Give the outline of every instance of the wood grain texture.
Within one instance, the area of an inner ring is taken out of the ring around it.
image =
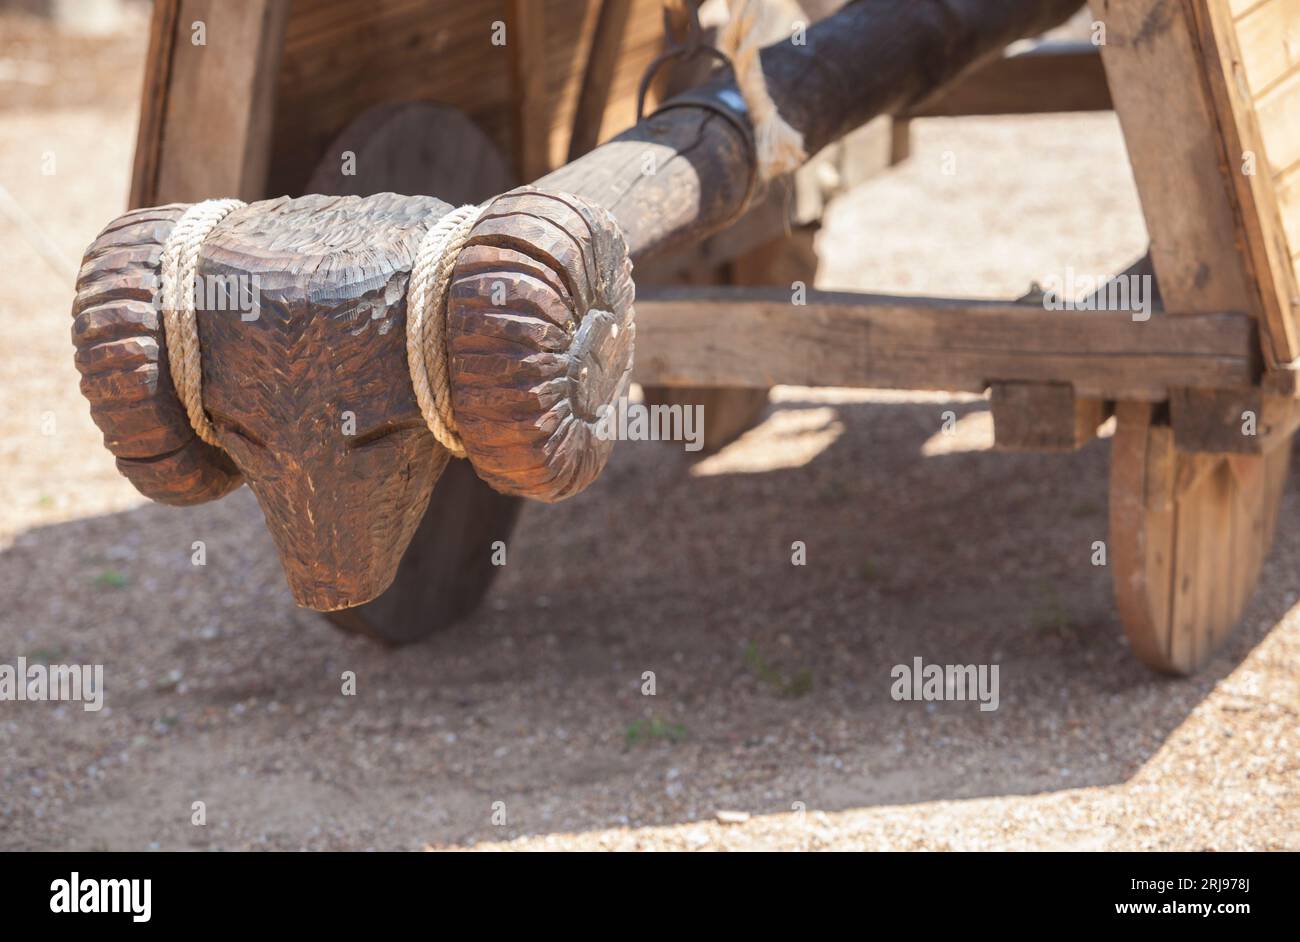
[[[276,94],[269,192],[299,195],[324,148],[357,116],[371,107],[398,101],[425,100],[456,106],[492,139],[500,153],[513,156],[517,147],[511,62],[512,44],[493,45],[494,23],[507,23],[507,0],[394,0],[365,4],[350,0],[293,0]],[[546,31],[539,64],[529,72],[530,85],[543,100],[550,166],[564,161],[584,78],[587,49],[596,24],[600,0],[524,0],[529,7],[539,7]],[[659,0],[631,0],[630,21],[616,52],[609,97],[599,124],[602,137],[635,122],[635,90],[642,71],[663,45]]]
[[[158,275],[163,243],[186,206],[172,205],[130,212],[114,220],[87,249],[77,281],[72,330],[76,365],[82,376],[81,391],[90,404],[92,418],[103,433],[105,445],[115,456],[118,469],[141,493],[163,504],[186,505],[217,499],[240,485],[241,473],[223,452],[198,439],[178,398],[168,370],[167,343],[156,299],[159,288]]]
[[[1107,41],[1101,51],[1117,113],[1122,126],[1149,233],[1154,267],[1168,306],[1176,310],[1243,310],[1258,313],[1258,297],[1252,298],[1244,260],[1225,233],[1236,232],[1238,218],[1213,101],[1210,97],[1196,32],[1187,6],[1180,0],[1101,0],[1093,12],[1107,24]]]
[[[391,585],[372,600],[358,606],[328,613],[329,620],[339,627],[394,645],[415,642],[472,614],[501,568],[491,564],[494,541],[508,542],[523,501],[498,493],[480,479],[467,461],[450,461],[434,487],[422,519],[402,557]],[[457,109],[426,102],[411,102],[373,107],[361,115],[325,150],[309,187],[322,194],[367,196],[382,192],[438,196],[453,205],[476,203],[509,189],[513,182],[508,166],[493,143]],[[355,155],[355,175],[342,174],[344,151]]]
[[[498,493],[483,482],[467,461],[450,461],[435,486],[422,519],[400,561],[392,584],[374,599],[362,605],[329,612],[326,617],[336,626],[394,646],[417,642],[468,617],[476,610],[501,568],[492,564],[494,542],[500,540],[508,546],[523,500]]]
[[[158,167],[161,157],[162,141],[174,49],[177,38],[176,26],[181,0],[156,0],[152,9],[141,99],[141,106],[133,164],[129,207],[136,208],[160,203],[157,192]]]
[[[1065,452],[1077,450],[1096,436],[1098,426],[1108,417],[1104,401],[1077,397],[1072,385],[1064,383],[999,382],[992,385],[991,408],[994,424],[995,446],[998,450]]]
[[[271,127],[276,79],[289,4],[272,0],[244,0],[234,3],[211,0],[169,0],[155,6],[133,185],[132,203],[137,206],[181,200],[191,202],[214,197],[262,198],[271,151]],[[193,43],[195,23],[204,24],[206,45]]]
[[[1300,353],[1300,332],[1296,324],[1296,310],[1300,305],[1300,290],[1292,255],[1297,246],[1289,245],[1277,189],[1277,176],[1300,159],[1300,74],[1282,77],[1276,86],[1262,94],[1252,94],[1242,64],[1256,52],[1241,48],[1236,31],[1221,3],[1196,0],[1192,6],[1203,52],[1211,95],[1217,109],[1240,218],[1237,241],[1241,243],[1260,298],[1264,347],[1269,364],[1281,367]]]
[[[1236,389],[1173,389],[1170,398],[1170,418],[1176,446],[1181,452],[1255,455],[1268,452],[1291,436],[1300,425],[1300,404],[1294,396],[1271,394],[1257,387]]]
[[[547,41],[546,5],[535,0],[506,0],[507,45],[510,56],[516,171],[521,179],[535,179],[551,169],[549,146],[550,116],[548,112],[550,100],[544,83],[537,80],[544,73]]]
[[[425,230],[452,207],[436,199],[388,194],[364,198],[314,196],[266,201],[232,213],[204,244],[199,269],[200,278],[253,277],[260,279],[260,311],[254,320],[229,311],[199,310],[205,403],[223,446],[246,477],[261,506],[295,598],[299,605],[325,611],[356,605],[375,597],[388,586],[425,510],[433,485],[449,458],[425,427],[407,370],[405,347],[405,290],[414,253]]]
[[[1241,52],[1241,64],[1252,95],[1259,97],[1280,81],[1300,68],[1300,0],[1268,0],[1253,7],[1235,20],[1234,27]]]
[[[819,226],[809,225],[769,241],[722,265],[688,271],[672,279],[677,284],[722,284],[740,286],[770,285],[790,288],[796,280],[810,286],[815,281],[818,265],[814,242]],[[752,427],[766,408],[769,396],[768,388],[668,387],[645,386],[643,392],[647,404],[702,406],[704,419],[702,446],[705,452],[716,451]]]
[[[1161,672],[1185,675],[1200,669],[1220,647],[1248,604],[1272,540],[1290,459],[1289,440],[1264,454],[1251,456],[1187,455],[1175,450],[1172,431],[1148,403],[1119,403],[1111,456],[1110,559],[1121,620],[1135,653],[1145,664]]]
[[[1105,400],[1080,396],[1071,385],[1057,382],[996,382],[991,385],[992,412],[994,421],[995,447],[1001,450],[1071,451],[1080,447],[1096,435],[1099,425],[1114,411]],[[1147,289],[1144,293],[1154,316],[1165,317],[1149,254],[1139,259],[1093,293],[1090,306],[1099,310],[1105,310],[1112,295],[1112,286],[1136,278],[1146,279]],[[1034,290],[1020,302],[1038,302],[1039,292]]]
[[[454,411],[467,454],[480,476],[499,491],[546,501],[560,500],[585,488],[603,468],[614,442],[596,434],[602,411],[624,394],[630,377],[635,337],[631,264],[619,229],[605,211],[578,198],[524,187],[492,200],[473,228],[454,269],[447,308],[447,350]]]
[[[568,160],[571,161],[593,149],[599,141],[603,120],[613,94],[612,84],[618,65],[618,54],[632,17],[633,9],[632,0],[600,0],[599,12],[594,31],[588,44],[584,76],[574,114],[568,149]]]
[[[473,122],[457,108],[430,102],[402,102],[379,105],[365,111],[325,148],[307,184],[308,193],[367,196],[382,192],[435,197],[453,205],[476,203],[509,189],[516,179],[499,150]],[[352,154],[351,173],[345,173],[345,154]]]
[[[774,385],[849,386],[982,392],[993,381],[1070,382],[1081,398],[1165,400],[1171,386],[1225,387],[1251,385],[1256,377],[1254,326],[1248,317],[1239,314],[1155,315],[1147,322],[1134,322],[1127,312],[1051,311],[1029,304],[892,297],[809,291],[804,305],[792,304],[789,289],[658,288],[641,294],[637,303],[638,355],[634,379],[644,385],[767,387]]]

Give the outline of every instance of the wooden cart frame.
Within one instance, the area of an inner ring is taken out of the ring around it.
[[[1210,657],[1244,611],[1273,535],[1290,455],[1290,438],[1300,421],[1300,4],[1294,0],[1097,0],[1098,45],[1047,46],[999,59],[896,118],[892,155],[904,154],[910,116],[1113,109],[1119,114],[1151,241],[1146,267],[1157,283],[1162,306],[1148,320],[1126,311],[1052,311],[1032,298],[999,303],[810,292],[804,305],[792,306],[786,288],[682,287],[640,292],[637,303],[637,379],[645,386],[765,390],[776,383],[991,392],[997,444],[1000,449],[1071,450],[1087,442],[1114,415],[1109,550],[1121,619],[1137,654],[1156,670],[1191,673]],[[417,4],[381,6],[361,14],[336,0],[157,0],[131,199],[135,206],[235,195],[248,201],[305,187],[311,168],[346,125],[369,106],[424,98],[455,106],[510,155],[516,180],[532,180],[634,121],[634,90],[647,63],[661,50],[659,0],[483,0],[480,4],[441,4],[439,18]],[[511,33],[509,75],[453,40],[465,22],[499,21]],[[737,227],[718,258],[743,250],[734,233],[746,231],[753,245],[772,239],[786,219],[754,212],[747,227]],[[208,36],[227,36],[229,51],[220,56],[194,54],[189,24],[203,20]],[[508,526],[514,511],[480,494],[482,518]],[[490,573],[471,578],[464,605],[449,609],[453,618],[478,600]],[[218,142],[200,132],[219,120],[227,132]],[[350,61],[350,48],[371,50],[364,62]]]

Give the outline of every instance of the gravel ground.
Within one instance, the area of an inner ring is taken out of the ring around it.
[[[0,665],[16,658],[105,665],[106,709],[90,714],[73,705],[0,702],[0,848],[420,849],[441,848],[1300,849],[1300,764],[1297,759],[1300,635],[1293,574],[1300,565],[1296,489],[1287,493],[1277,545],[1243,624],[1202,676],[1179,682],[1152,676],[1128,654],[1113,608],[1108,570],[1089,565],[1092,540],[1106,538],[1106,440],[1066,457],[993,454],[986,401],[969,397],[781,388],[762,424],[721,454],[701,460],[655,443],[621,445],[599,483],[567,504],[526,508],[501,578],[479,615],[424,644],[395,652],[337,633],[315,614],[294,609],[251,493],[185,511],[147,504],[116,473],[78,393],[68,334],[71,287],[52,273],[6,220],[0,223]],[[1051,272],[1109,273],[1140,254],[1146,239],[1114,118],[1089,116],[917,122],[912,161],[838,202],[821,236],[824,287],[1015,297]],[[71,260],[125,203],[142,37],[118,39],[106,74],[131,73],[89,95],[80,64],[33,91],[0,80],[0,179]],[[1000,705],[894,702],[889,668],[914,659],[1000,666]],[[4,19],[0,58],[54,61],[48,36]],[[190,565],[192,541],[207,541],[207,566]],[[807,543],[807,566],[790,565],[794,540]],[[342,672],[356,672],[356,696],[340,695]],[[655,671],[656,696],[642,696],[643,671]],[[193,802],[205,802],[207,825],[192,825]],[[959,434],[937,434],[950,409]]]

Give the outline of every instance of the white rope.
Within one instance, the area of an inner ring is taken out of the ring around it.
[[[198,438],[215,447],[221,447],[216,431],[204,411],[202,397],[202,368],[195,305],[195,284],[201,247],[205,239],[227,215],[247,204],[237,199],[217,199],[194,204],[182,215],[170,232],[164,245],[161,260],[161,302],[170,373],[174,385]]]
[[[763,18],[765,0],[730,0],[730,16],[719,37],[718,48],[729,57],[732,63],[736,82],[748,109],[754,134],[759,176],[766,181],[794,170],[806,161],[803,136],[783,119],[770,95],[762,69],[759,51],[769,36]]]
[[[452,408],[445,343],[445,310],[451,274],[458,256],[483,208],[465,204],[444,216],[423,236],[413,265],[407,297],[407,354],[412,381],[423,416],[434,437],[455,456],[464,457],[466,453],[457,428]]]

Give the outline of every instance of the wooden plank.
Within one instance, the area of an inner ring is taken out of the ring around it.
[[[1231,538],[1232,479],[1226,462],[1220,462],[1212,472],[1202,477],[1194,489],[1181,496],[1178,502],[1173,555],[1170,659],[1182,673],[1190,673],[1206,660],[1213,649],[1213,637],[1226,635],[1237,619],[1230,602],[1243,594],[1233,583],[1233,574],[1226,550]]]
[[[1169,428],[1159,429],[1151,425],[1152,407],[1149,403],[1119,402],[1116,407],[1117,425],[1111,448],[1109,527],[1110,564],[1116,589],[1117,608],[1134,652],[1144,663],[1158,668],[1168,659],[1170,592],[1172,585],[1172,557],[1167,548],[1173,539],[1175,506],[1172,497],[1175,453]]]
[[[129,208],[138,208],[157,204],[157,180],[162,141],[162,131],[170,81],[172,60],[176,38],[176,26],[181,0],[156,0],[152,12],[136,147],[134,155]]]
[[[819,260],[814,247],[817,225],[799,227],[787,236],[779,236],[725,264],[673,273],[668,284],[707,284],[789,286],[795,282],[815,283]],[[751,427],[767,406],[769,390],[765,388],[673,387],[644,386],[643,390],[646,404],[703,406],[704,424],[703,449],[711,452],[723,446]],[[648,281],[639,279],[640,286]]]
[[[1218,309],[1237,309],[1247,295],[1243,264],[1222,234],[1236,230],[1236,219],[1220,165],[1222,147],[1209,95],[1200,78],[1200,57],[1191,23],[1181,4],[1133,0],[1107,6],[1107,41],[1101,51],[1152,240],[1153,263],[1170,307],[1188,309],[1178,298]]]
[[[417,0],[363,4],[348,0],[293,0],[290,21],[287,25],[276,107],[270,185],[272,192],[299,195],[325,147],[358,115],[376,105],[409,100],[428,100],[454,105],[485,130],[504,154],[513,153],[509,46],[493,45],[495,23],[505,21],[505,0],[478,0],[471,4],[450,0]]]
[[[568,148],[568,160],[573,160],[595,147],[599,142],[602,123],[612,92],[611,86],[617,67],[617,56],[627,30],[632,11],[632,0],[602,0],[596,26],[588,47],[587,61],[580,95],[576,106]]]
[[[1170,410],[1176,443],[1180,451],[1248,455],[1265,453],[1287,440],[1300,426],[1300,403],[1293,397],[1270,394],[1257,387],[1237,389],[1175,389],[1170,394]]]
[[[1296,358],[1300,334],[1296,324],[1296,308],[1300,303],[1300,293],[1270,168],[1288,166],[1300,157],[1300,124],[1291,116],[1300,104],[1300,73],[1276,87],[1267,97],[1290,105],[1278,111],[1276,104],[1256,110],[1241,70],[1242,54],[1235,30],[1220,2],[1195,0],[1192,7],[1205,57],[1209,88],[1220,118],[1224,151],[1238,209],[1237,241],[1244,250],[1253,288],[1260,298],[1265,356],[1270,365],[1283,366]],[[1248,156],[1255,155],[1253,172],[1246,172]]]
[[[923,117],[1101,111],[1111,110],[1112,104],[1105,73],[1097,47],[1088,42],[1044,42],[1026,51],[993,60],[906,113],[906,117]]]
[[[520,179],[533,180],[551,170],[549,133],[550,129],[549,100],[544,82],[540,81],[546,74],[547,31],[544,4],[531,0],[507,0],[506,20],[512,84],[516,166]]]
[[[1253,10],[1265,5],[1271,0],[1228,0],[1230,15],[1235,19],[1240,19]]]
[[[1066,452],[1076,450],[1095,437],[1098,426],[1105,420],[1107,413],[1103,400],[1079,398],[1069,383],[999,382],[992,384],[991,408],[994,424],[995,448],[1005,451],[1033,451]]]
[[[1300,258],[1300,167],[1296,167],[1278,177],[1275,182],[1275,189],[1284,233],[1293,258]]]
[[[1158,314],[1146,322],[1134,322],[1126,312],[1051,312],[1034,305],[875,296],[809,291],[804,304],[793,303],[789,289],[656,289],[637,298],[637,381],[654,385],[765,387],[779,384],[927,389],[981,392],[993,381],[1071,382],[1080,398],[1165,400],[1170,386],[1222,387],[1251,385],[1255,376],[1253,325],[1244,314]]]
[[[1117,425],[1112,447],[1110,529],[1111,564],[1121,618],[1136,655],[1155,670],[1188,675],[1204,665],[1226,638],[1248,604],[1271,542],[1291,450],[1283,440],[1262,456],[1187,454],[1177,451],[1171,427],[1156,422],[1157,414],[1149,403],[1118,402]]]
[[[995,428],[995,446],[1005,450],[1039,450],[1058,451],[1075,449],[1094,437],[1101,422],[1109,413],[1106,403],[1100,400],[1077,397],[1072,386],[1054,383],[993,383],[991,387]],[[1145,293],[1154,311],[1163,315],[1162,303],[1151,265],[1150,256],[1146,254],[1101,287],[1091,296],[1091,307],[1104,310],[1111,302],[1113,285],[1131,283],[1132,279],[1144,279],[1148,286]],[[1019,304],[1038,297],[1036,292],[1018,300]]]
[[[223,3],[216,0],[183,0],[177,13],[158,150],[156,180],[149,202],[193,201],[213,197],[236,197],[251,201],[265,197],[274,95],[289,5],[269,0],[249,0],[243,3]],[[196,23],[202,23],[206,45],[194,45]]]
[[[1300,99],[1300,72],[1296,72],[1284,79],[1270,90],[1255,100],[1254,106],[1257,110],[1258,124],[1269,166],[1276,176],[1300,164],[1300,115],[1296,106]],[[1264,172],[1266,168],[1261,167],[1259,171]]]
[[[1245,74],[1252,95],[1259,96],[1280,79],[1300,66],[1300,0],[1267,0],[1236,20],[1235,26]]]

